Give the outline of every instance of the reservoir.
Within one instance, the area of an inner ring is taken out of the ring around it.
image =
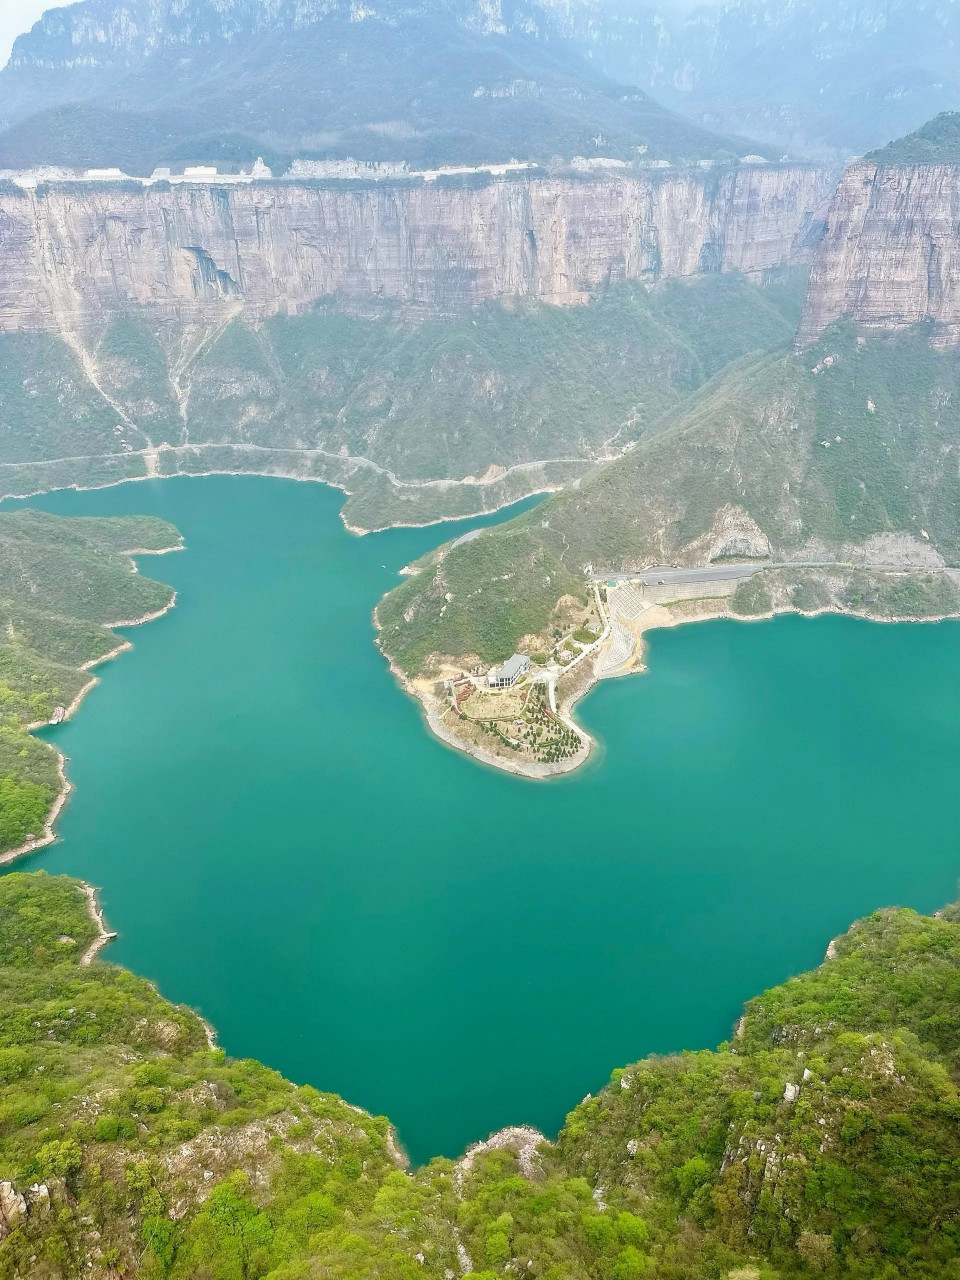
[[[503,1124],[531,1123],[554,1135],[569,1108],[603,1085],[611,1069],[651,1053],[713,1046],[728,1035],[745,998],[819,962],[830,939],[857,917],[885,904],[931,910],[957,896],[960,870],[960,624],[879,625],[838,617],[696,624],[650,635],[647,674],[599,685],[575,712],[602,746],[583,771],[539,784],[484,768],[432,738],[375,647],[371,611],[406,562],[478,522],[351,537],[338,519],[341,494],[321,486],[258,478],[208,477],[137,483],[95,492],[51,494],[30,504],[65,515],[158,514],[184,532],[186,552],[140,559],[141,571],[177,587],[177,607],[157,622],[127,631],[136,648],[99,670],[101,680],[73,721],[46,732],[66,754],[75,791],[59,822],[60,843],[14,866],[68,873],[99,885],[108,923],[121,934],[104,955],[156,981],[163,995],[201,1010],[229,1054],[251,1057],[393,1120],[414,1161],[458,1152]]]

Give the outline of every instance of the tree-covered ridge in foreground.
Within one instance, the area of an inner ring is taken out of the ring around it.
[[[103,961],[80,963],[94,932],[78,882],[37,872],[0,880],[0,1277],[145,1276],[175,1280],[305,1280],[471,1276],[578,1280],[783,1280],[792,1277],[878,1280],[960,1277],[960,1033],[960,907],[927,918],[906,910],[879,911],[836,941],[822,967],[751,1000],[732,1040],[718,1049],[647,1060],[614,1073],[609,1087],[573,1110],[555,1144],[523,1129],[457,1163],[438,1158],[416,1171],[406,1171],[387,1124],[311,1087],[297,1087],[257,1062],[232,1060],[210,1046],[197,1016],[162,999],[149,983]]]
[[[690,400],[664,415],[627,455],[598,467],[578,485],[459,546],[439,549],[418,562],[420,572],[389,593],[377,608],[384,650],[409,674],[429,671],[435,655],[503,660],[524,636],[548,635],[559,598],[585,595],[585,569],[620,571],[667,563],[699,565],[728,558],[785,561],[859,559],[873,564],[910,559],[960,565],[960,392],[960,356],[931,347],[924,324],[904,333],[865,341],[843,327],[831,328],[813,350],[746,356],[715,376]],[[787,607],[796,591],[797,607],[848,607],[883,617],[954,613],[960,605],[956,589],[947,578],[933,595],[918,588],[903,592],[901,581],[878,584],[873,602],[858,579],[823,587],[812,569],[785,586]]]
[[[184,355],[184,329],[134,314],[83,334],[87,363],[63,340],[48,335],[8,334],[0,337],[0,493],[27,493],[79,483],[90,487],[147,475],[149,462],[161,474],[246,471],[326,480],[350,491],[343,517],[354,527],[373,528],[469,515],[568,482],[645,432],[649,425],[737,357],[788,346],[800,317],[805,271],[779,271],[762,287],[735,273],[661,282],[652,290],[634,282],[612,284],[583,308],[529,302],[494,305],[454,318],[417,324],[398,316],[355,317],[320,306],[308,315],[274,317],[255,327],[238,319],[211,332]],[[129,425],[117,433],[118,411]],[[450,479],[466,484],[422,484]]]
[[[27,733],[27,726],[48,721],[58,707],[68,708],[92,679],[88,669],[123,643],[109,626],[133,621],[168,607],[173,593],[169,587],[136,573],[126,551],[155,551],[177,546],[181,537],[171,525],[151,517],[67,519],[29,510],[0,514],[0,831],[0,855],[40,836],[61,786],[55,750]]]

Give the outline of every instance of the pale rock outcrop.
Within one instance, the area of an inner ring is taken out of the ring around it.
[[[723,170],[495,180],[477,187],[382,182],[350,188],[285,182],[241,186],[60,184],[25,191],[8,184],[0,186],[0,332],[28,329],[73,330],[97,324],[124,310],[143,308],[152,318],[212,322],[239,310],[254,321],[279,312],[302,313],[324,298],[355,311],[390,304],[432,315],[505,297],[530,297],[556,303],[577,303],[611,279],[649,280],[724,270],[754,274],[810,258],[835,181],[832,169],[812,166],[765,166]]]
[[[892,568],[938,570],[944,568],[945,562],[943,557],[929,542],[908,533],[896,532],[886,532],[871,535],[862,543],[843,544],[836,558],[855,564],[882,565]]]
[[[710,562],[723,557],[736,557],[746,559],[764,559],[771,556],[771,545],[768,537],[746,510],[738,505],[726,504],[717,511],[710,529],[684,548],[684,557],[692,562]]]
[[[51,1207],[51,1200],[49,1188],[46,1183],[33,1183],[28,1190],[27,1199],[28,1211],[43,1214],[47,1213]]]
[[[21,1221],[32,1214],[45,1214],[50,1210],[51,1204],[49,1188],[46,1183],[33,1183],[26,1192],[19,1192],[11,1181],[0,1181],[0,1241],[4,1240]]]
[[[845,318],[865,330],[900,330],[923,320],[933,321],[936,344],[947,346],[960,345],[960,167],[933,164],[893,168],[862,161],[848,168],[831,205],[825,234],[816,253],[798,337],[798,346],[810,345],[832,322]]]
[[[542,1133],[530,1126],[509,1126],[493,1134],[486,1140],[472,1145],[458,1161],[455,1170],[455,1186],[459,1195],[465,1177],[472,1169],[477,1157],[494,1150],[511,1150],[516,1155],[520,1175],[529,1180],[536,1180],[542,1177],[543,1173],[538,1150],[547,1140]]]
[[[0,1186],[0,1240],[4,1239],[27,1212],[27,1204],[25,1196],[17,1190],[10,1181],[1,1181]]]

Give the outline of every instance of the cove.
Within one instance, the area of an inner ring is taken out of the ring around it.
[[[179,590],[177,609],[130,634],[136,648],[107,666],[74,721],[47,732],[66,754],[75,791],[59,823],[60,843],[14,866],[82,876],[100,887],[108,921],[121,935],[104,955],[156,981],[164,995],[200,1009],[230,1054],[252,1057],[394,1120],[414,1160],[452,1154],[504,1124],[530,1122],[552,1135],[571,1106],[603,1084],[610,1070],[648,1053],[711,1046],[727,1036],[745,998],[820,961],[829,939],[872,908],[898,903],[930,911],[959,893],[960,625],[877,625],[844,618],[702,623],[649,635],[648,674],[599,685],[576,710],[602,747],[584,771],[541,784],[485,769],[431,737],[374,646],[371,610],[405,562],[475,522],[352,538],[337,518],[341,495],[317,485],[236,476],[142,482],[94,492],[51,494],[30,504],[63,514],[157,513],[182,529],[188,550],[139,564]]]

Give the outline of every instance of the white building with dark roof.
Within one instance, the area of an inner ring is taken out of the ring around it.
[[[524,674],[530,669],[531,664],[529,656],[514,653],[502,666],[492,668],[488,674],[488,688],[506,688],[510,687]]]

